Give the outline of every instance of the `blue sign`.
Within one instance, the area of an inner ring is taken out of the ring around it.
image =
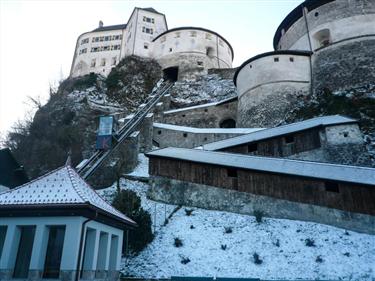
[[[99,122],[99,127],[97,135],[96,144],[96,149],[101,150],[107,150],[111,148],[112,146],[112,140],[113,120],[113,116],[101,116]]]

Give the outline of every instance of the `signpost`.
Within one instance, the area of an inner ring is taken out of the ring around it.
[[[112,144],[112,140],[113,120],[113,116],[101,116],[99,120],[99,127],[97,135],[96,144],[96,149],[101,150],[107,150],[111,148]]]

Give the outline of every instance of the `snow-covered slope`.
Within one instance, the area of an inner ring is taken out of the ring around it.
[[[142,198],[142,205],[150,212],[155,223],[156,236],[153,242],[142,252],[137,256],[128,258],[123,260],[123,273],[130,276],[143,277],[199,276],[236,277],[253,277],[265,279],[303,279],[360,280],[375,281],[375,236],[353,232],[320,224],[296,221],[264,218],[262,223],[257,223],[254,217],[230,213],[193,208],[192,214],[188,216],[185,210],[192,209],[184,206],[172,216],[167,225],[163,226],[164,220],[176,207],[148,200],[145,195],[148,188],[147,184],[126,180],[122,180],[122,186],[136,191]],[[110,200],[116,188],[112,187],[101,192]],[[183,245],[179,247],[174,247],[175,238],[182,240]],[[259,255],[262,264],[255,264],[254,253]],[[145,164],[143,160],[143,168],[138,169],[144,171]],[[188,262],[183,265],[182,261]],[[309,246],[305,245],[310,242]]]

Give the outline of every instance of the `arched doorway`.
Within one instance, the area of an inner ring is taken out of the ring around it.
[[[165,68],[163,71],[165,81],[166,80],[172,81],[174,82],[178,80],[178,67],[168,67],[170,68]]]
[[[230,118],[226,119],[225,119],[221,121],[219,126],[221,127],[219,128],[236,128],[236,121],[234,119]]]

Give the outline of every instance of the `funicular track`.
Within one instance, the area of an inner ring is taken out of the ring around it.
[[[137,126],[142,122],[145,117],[150,111],[159,101],[170,89],[174,83],[169,81],[165,81],[162,86],[153,90],[149,96],[149,98],[144,106],[138,108],[138,110],[134,113],[133,117],[126,122],[118,131],[116,131],[113,138],[114,142],[111,149],[107,150],[99,150],[94,153],[83,165],[79,164],[76,169],[77,173],[84,179],[86,179],[93,174],[96,169],[110,156],[123,141],[133,133]]]

